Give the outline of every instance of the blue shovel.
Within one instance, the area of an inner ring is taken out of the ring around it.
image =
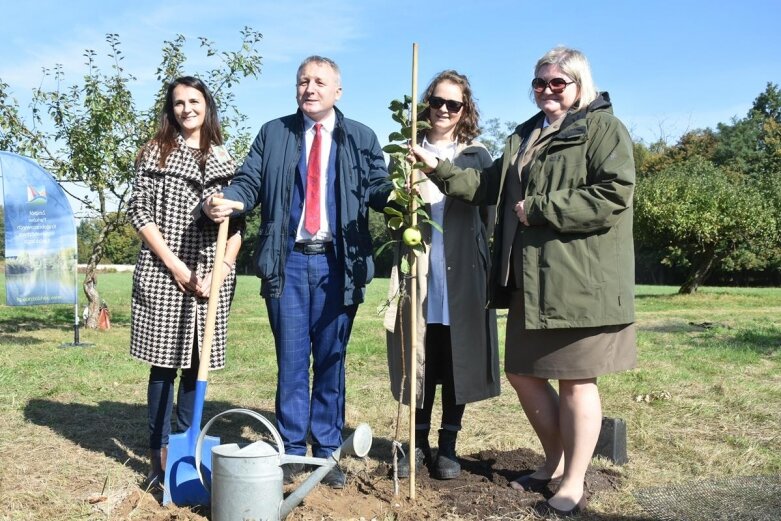
[[[219,299],[220,281],[218,276],[212,276],[204,333],[197,376],[192,420],[186,432],[170,435],[165,473],[163,505],[173,502],[176,506],[193,505],[208,505],[210,501],[210,494],[201,482],[198,471],[195,466],[195,456],[196,444],[200,434],[203,409],[206,392],[210,357]],[[206,436],[202,445],[201,460],[201,471],[207,480],[211,480],[211,452],[213,447],[219,445],[220,441],[218,437]],[[229,218],[219,224],[214,267],[218,268],[223,264],[227,241]],[[214,204],[224,204],[240,210],[244,207],[241,203],[217,198],[213,198]]]

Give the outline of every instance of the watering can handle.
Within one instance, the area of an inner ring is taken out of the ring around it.
[[[284,446],[280,435],[272,423],[260,414],[250,409],[237,408],[224,411],[213,417],[203,428],[198,438],[195,450],[195,467],[201,482],[207,490],[211,491],[210,484],[204,480],[201,470],[201,455],[203,442],[210,427],[218,418],[230,414],[242,414],[250,416],[260,421],[267,429],[274,439],[277,445],[279,456],[284,455]]]

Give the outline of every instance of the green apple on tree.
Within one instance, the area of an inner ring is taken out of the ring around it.
[[[415,246],[421,243],[422,238],[420,230],[416,227],[408,227],[403,233],[403,239],[404,243],[408,246]]]

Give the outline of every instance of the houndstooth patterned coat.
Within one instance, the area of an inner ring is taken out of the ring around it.
[[[196,220],[193,211],[203,198],[219,191],[228,184],[235,170],[235,162],[222,147],[213,147],[202,174],[196,158],[179,135],[177,146],[169,155],[164,168],[159,167],[159,150],[157,146],[148,146],[138,163],[127,215],[137,231],[149,223],[156,223],[170,250],[201,278],[212,269],[215,255],[218,225],[207,219]],[[179,290],[172,275],[161,260],[143,242],[133,277],[131,316],[131,356],[157,366],[173,368],[188,368],[191,364],[192,348],[197,339],[198,350],[204,334],[208,300]],[[235,269],[225,280],[221,288],[209,368],[218,369],[224,367],[228,315],[235,288]],[[239,233],[241,226],[231,222],[231,233]]]

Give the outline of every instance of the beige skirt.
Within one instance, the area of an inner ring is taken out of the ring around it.
[[[507,321],[505,348],[505,371],[512,374],[531,376],[540,378],[569,380],[593,378],[611,373],[630,369],[636,366],[637,357],[635,328],[633,324],[627,324],[582,328],[545,329],[533,330],[524,328],[524,308],[522,291],[513,291]]]

